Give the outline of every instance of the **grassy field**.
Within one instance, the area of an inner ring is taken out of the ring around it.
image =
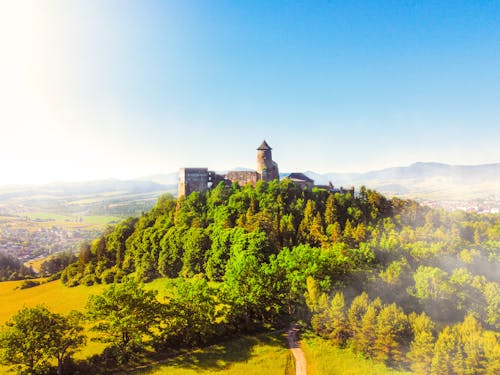
[[[262,374],[286,374],[286,369],[292,374],[292,361],[283,332],[276,332],[239,338],[182,354],[130,373],[137,375],[160,375],[164,374],[179,375],[212,374],[243,375]],[[13,281],[9,282],[0,282],[0,326],[21,308],[44,304],[52,311],[65,314],[73,309],[83,311],[89,294],[100,294],[106,286],[96,285],[90,287],[82,286],[67,288],[58,281],[48,282],[35,287],[22,290],[18,288],[23,281]],[[330,345],[327,340],[305,333],[302,340],[302,346],[307,358],[308,375],[327,375],[331,374],[354,375],[406,375],[410,372],[392,370],[383,365],[357,356],[348,350],[341,350]],[[87,346],[74,357],[85,358],[101,352],[105,346],[89,341]],[[158,290],[160,297],[168,292],[169,284],[166,279],[156,279],[152,283],[146,284],[146,288]],[[6,368],[0,366],[0,372],[5,372]]]
[[[107,287],[104,285],[80,286],[69,288],[65,286],[58,280],[45,283],[35,287],[26,289],[18,289],[23,281],[12,281],[0,282],[0,324],[2,324],[18,311],[24,307],[31,307],[42,303],[54,312],[65,314],[72,310],[76,310],[83,311],[89,295],[94,294],[99,294]],[[145,288],[158,290],[160,297],[167,292],[167,279],[159,278],[145,285]]]
[[[290,353],[287,348],[286,340],[282,332],[267,334],[239,338],[201,349],[188,352],[142,369],[136,370],[133,374],[156,375],[165,374],[180,375],[213,373],[233,375],[242,374],[249,375],[256,374],[285,374],[285,368],[290,366]],[[106,286],[96,285],[90,287],[82,286],[67,288],[58,281],[48,282],[35,287],[22,290],[18,288],[23,281],[14,281],[10,282],[0,282],[0,326],[21,308],[44,304],[52,311],[65,314],[73,309],[83,311],[89,294],[100,294]],[[84,349],[76,354],[75,358],[85,358],[101,352],[104,348],[103,344],[89,341]],[[160,296],[165,294],[168,290],[168,284],[165,279],[156,279],[152,283],[146,284],[146,288],[158,290]],[[6,372],[7,367],[0,366],[0,373]]]
[[[293,367],[291,361],[291,354],[288,349],[284,332],[242,337],[205,348],[189,352],[164,361],[149,368],[135,371],[131,374],[138,375],[186,375],[209,374],[240,375],[282,374],[293,375]]]
[[[408,375],[412,374],[411,372],[394,370],[387,367],[383,364],[374,362],[356,355],[347,349],[340,349],[331,345],[327,340],[318,337],[311,334],[304,334],[301,343],[306,356],[307,364],[307,375],[328,375],[332,374],[353,375]]]
[[[18,311],[24,307],[31,307],[40,304],[46,305],[51,311],[64,314],[72,310],[78,310],[83,311],[87,299],[90,294],[100,294],[104,288],[103,284],[89,287],[81,286],[70,288],[65,287],[60,281],[54,281],[42,284],[33,288],[23,289],[17,289],[23,281],[7,281],[5,282],[0,282],[0,324],[2,324]]]

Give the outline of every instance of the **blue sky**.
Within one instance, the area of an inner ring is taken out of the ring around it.
[[[7,1],[0,5],[0,88],[0,154],[3,170],[0,183],[47,182],[57,180],[81,180],[112,177],[123,178],[176,171],[180,166],[204,166],[219,170],[240,166],[255,167],[255,149],[264,137],[273,148],[273,154],[282,171],[302,170],[355,172],[409,164],[420,160],[460,164],[500,163],[500,2],[496,1],[195,1]]]

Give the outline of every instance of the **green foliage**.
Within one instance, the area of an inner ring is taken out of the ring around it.
[[[154,334],[154,329],[161,318],[161,305],[156,298],[156,292],[144,290],[141,285],[131,279],[126,279],[122,284],[112,284],[100,295],[90,295],[87,304],[87,316],[93,323],[92,330],[98,333],[98,340],[109,344],[118,349],[121,361],[128,362],[133,351],[144,346],[146,337],[151,338]]]
[[[1,357],[4,363],[17,365],[18,372],[33,374],[47,371],[50,366],[50,360],[53,358],[57,359],[58,367],[58,374],[62,374],[63,364],[85,341],[80,324],[80,314],[75,312],[70,313],[67,317],[50,312],[46,307],[40,305],[32,308],[25,308],[16,313],[1,331],[0,338]]]
[[[13,280],[18,280],[23,279],[27,277],[32,277],[36,275],[33,270],[23,265],[23,263],[14,257],[10,255],[0,252],[0,281]]]
[[[29,280],[25,280],[20,284],[19,289],[25,289],[34,287],[40,285],[40,283],[39,281]]]
[[[78,260],[62,272],[61,279],[66,285],[109,283],[131,278],[144,283],[160,276],[180,279],[174,282],[175,290],[163,304],[151,303],[159,311],[146,331],[135,333],[130,345],[190,346],[206,344],[229,333],[251,331],[264,327],[277,326],[290,319],[310,321],[314,330],[335,345],[349,347],[365,356],[396,366],[409,366],[418,373],[461,370],[496,368],[496,337],[483,329],[499,330],[500,324],[500,279],[496,271],[499,265],[500,221],[499,216],[448,212],[423,207],[414,202],[395,198],[391,200],[363,187],[355,198],[349,194],[332,194],[322,189],[302,190],[289,181],[259,182],[256,187],[220,184],[205,194],[194,193],[177,201],[170,196],[162,197],[154,208],[137,219],[129,219],[91,243],[82,245]],[[462,323],[479,331],[480,350],[464,339]],[[115,347],[129,346],[104,334],[114,326],[108,321],[101,331]],[[435,332],[435,327],[450,325],[450,331]],[[474,316],[479,325],[474,325],[468,316]],[[124,313],[133,314],[134,309],[127,307]],[[453,356],[455,363],[446,362]]]

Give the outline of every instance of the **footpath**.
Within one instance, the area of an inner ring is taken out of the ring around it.
[[[299,327],[296,323],[289,328],[287,332],[287,337],[289,346],[295,360],[296,375],[306,375],[306,361],[304,353],[300,347],[298,340]]]

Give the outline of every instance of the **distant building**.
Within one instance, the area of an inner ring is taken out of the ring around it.
[[[272,160],[272,149],[265,140],[261,144],[257,149],[257,171],[230,171],[224,175],[220,175],[213,171],[210,171],[206,168],[180,168],[179,175],[178,192],[178,196],[186,196],[195,191],[205,193],[211,186],[216,186],[219,182],[224,181],[228,183],[236,183],[240,186],[250,185],[255,186],[258,181],[268,181],[279,180],[279,173],[278,164]],[[331,183],[327,186],[318,186],[314,185],[314,181],[303,173],[295,172],[286,177],[301,188],[308,189],[315,187],[322,188],[334,193],[351,193],[354,197],[354,188],[348,189],[341,188],[336,190]]]
[[[314,187],[314,180],[311,179],[304,174],[295,172],[296,173],[292,173],[285,178],[290,180],[302,188],[306,188],[311,189]]]

